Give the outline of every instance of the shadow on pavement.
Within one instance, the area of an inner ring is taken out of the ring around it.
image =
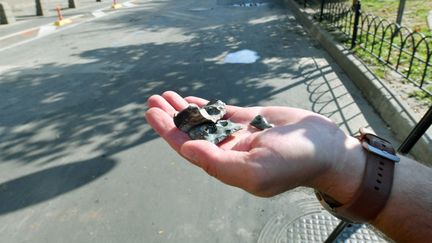
[[[2,73],[2,81],[0,85],[1,109],[0,126],[0,147],[1,151],[0,160],[4,162],[15,161],[25,164],[29,163],[44,164],[53,162],[78,150],[98,154],[113,154],[153,139],[158,136],[144,123],[143,115],[146,109],[146,99],[153,94],[159,94],[166,90],[174,90],[184,95],[194,95],[209,98],[217,98],[236,105],[257,105],[260,101],[269,100],[279,91],[262,80],[287,76],[299,77],[303,74],[297,65],[298,58],[313,46],[297,49],[304,40],[296,23],[285,19],[272,19],[244,26],[236,23],[213,28],[191,29],[184,28],[183,32],[177,33],[178,25],[185,25],[183,16],[171,15],[167,18],[147,22],[122,39],[113,40],[110,47],[88,50],[69,58],[82,61],[74,64],[54,63],[35,64],[29,68],[18,67]],[[260,53],[272,52],[271,56],[284,61],[278,64],[259,62],[251,65],[243,64],[221,64],[219,58],[224,53],[250,47]],[[277,43],[264,43],[260,40],[272,35]],[[142,38],[141,44],[128,44],[129,39]],[[65,42],[62,52],[75,47],[71,44]],[[245,33],[260,33],[260,36],[244,38]],[[142,15],[130,14],[131,20]],[[131,29],[138,28],[138,24],[131,24]],[[297,81],[294,85],[300,85],[306,81]],[[123,24],[117,18],[111,21]],[[287,87],[293,84],[288,81]],[[166,38],[160,37],[166,33]]]
[[[87,184],[99,178],[114,168],[116,164],[114,160],[107,158],[100,157],[80,162],[57,166],[29,174],[0,184],[0,196],[1,200],[0,209],[0,215],[6,214],[23,208],[49,200]]]
[[[0,92],[0,162],[9,162],[41,165],[58,163],[61,158],[81,153],[94,158],[86,161],[53,167],[1,184],[0,197],[2,201],[0,215],[50,199],[88,183],[112,169],[116,163],[112,159],[95,157],[103,154],[107,157],[154,139],[158,137],[145,122],[143,116],[146,109],[146,99],[153,94],[159,94],[166,90],[174,90],[183,95],[192,95],[223,100],[230,104],[246,106],[258,105],[262,101],[270,101],[278,94],[301,84],[309,90],[314,112],[342,115],[343,109],[356,103],[347,104],[330,111],[322,109],[329,102],[336,102],[338,95],[326,96],[334,87],[326,84],[332,81],[328,79],[317,85],[317,79],[334,72],[330,64],[320,65],[313,63],[315,59],[327,59],[308,41],[304,31],[295,20],[286,16],[284,10],[279,11],[276,17],[272,15],[252,16],[248,21],[225,23],[223,12],[199,13],[187,11],[144,11],[129,12],[128,17],[120,16],[105,20],[107,29],[124,29],[126,34],[118,40],[97,33],[106,31],[103,27],[90,31],[76,32],[77,39],[94,37],[94,41],[110,41],[108,47],[89,49],[77,54],[77,43],[65,41],[60,50],[69,62],[38,63],[36,58],[32,65],[24,67],[15,67],[1,73]],[[242,49],[251,49],[265,55],[257,62],[250,65],[221,63],[221,58],[229,52],[233,52]],[[277,87],[268,83],[267,80],[282,80],[286,82]],[[349,117],[343,117],[339,124],[348,126]],[[213,22],[199,22],[206,15],[210,16]],[[305,59],[313,60],[304,64],[298,62]],[[350,95],[346,90],[342,95]]]

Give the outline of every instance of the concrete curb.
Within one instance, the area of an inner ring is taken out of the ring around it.
[[[327,32],[321,28],[319,24],[306,14],[294,0],[284,0],[288,7],[293,13],[299,21],[308,31],[312,37],[318,40],[325,49],[335,60],[355,84],[362,92],[365,97],[381,117],[390,127],[394,132],[398,140],[403,141],[415,126],[420,118],[416,118],[415,114],[409,106],[405,102],[398,99],[396,95],[377,77],[358,59],[348,50],[340,44]],[[432,135],[429,130],[417,143],[414,147],[411,152],[417,159],[430,166],[432,165]]]

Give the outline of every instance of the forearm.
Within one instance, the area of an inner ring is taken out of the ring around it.
[[[432,236],[432,169],[425,166],[417,162],[405,157],[401,157],[400,163],[396,164],[395,169],[394,180],[391,195],[385,207],[375,219],[371,223],[385,234],[397,242],[426,242],[430,240]]]
[[[432,238],[432,169],[425,166],[411,159],[401,156],[401,161],[395,165],[393,184],[391,193],[386,204],[379,214],[371,223],[372,225],[397,242],[426,242]],[[366,152],[362,147],[357,139],[348,137],[345,143],[346,154],[344,159],[335,163],[328,173],[322,176],[310,186],[315,188],[343,204],[345,204],[351,200],[359,187],[365,171],[366,161]]]

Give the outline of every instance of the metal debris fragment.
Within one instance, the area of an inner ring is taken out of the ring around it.
[[[174,122],[177,127],[184,132],[188,133],[190,129],[198,125],[205,123],[214,123],[223,118],[226,113],[225,107],[225,103],[219,100],[212,100],[201,109],[194,104],[190,104],[187,108],[183,110],[174,117]]]
[[[274,125],[269,123],[262,115],[257,115],[250,123],[250,125],[258,129],[263,130],[274,127]]]
[[[233,133],[242,129],[241,125],[232,122],[228,120],[220,120],[215,123],[207,123],[196,126],[191,129],[188,134],[191,139],[201,139],[206,140],[215,144],[217,144],[224,140]]]
[[[193,104],[191,104],[185,109],[178,113],[174,118],[174,122],[177,128],[188,134],[191,139],[203,139],[211,142],[217,144],[221,142],[236,131],[242,129],[241,125],[232,122],[228,120],[221,120],[226,113],[225,103],[219,100],[212,100],[203,107],[201,108]]]

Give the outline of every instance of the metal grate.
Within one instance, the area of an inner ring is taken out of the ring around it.
[[[287,236],[287,242],[324,242],[340,221],[340,220],[325,212],[312,214],[301,217],[294,221],[286,228]],[[365,225],[352,225],[351,227],[347,227],[338,237],[335,242],[355,243],[359,242],[366,243],[382,243],[387,241],[383,239],[376,233]]]

